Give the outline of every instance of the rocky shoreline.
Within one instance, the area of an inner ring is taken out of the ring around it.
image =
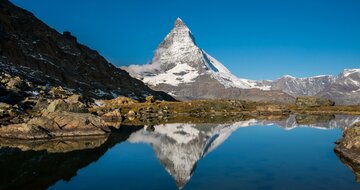
[[[343,136],[341,139],[336,142],[336,145],[334,150],[344,164],[346,165],[355,173],[357,182],[360,182],[360,122],[355,124],[351,127],[344,130]]]
[[[264,102],[255,102],[239,100],[197,100],[177,102],[160,101],[149,95],[144,103],[124,96],[108,100],[98,100],[83,96],[63,87],[43,86],[34,84],[30,81],[21,79],[20,77],[2,73],[0,77],[0,89],[1,93],[0,100],[0,147],[7,148],[18,148],[25,151],[29,150],[53,152],[68,152],[96,148],[103,145],[111,134],[122,126],[133,128],[146,126],[149,131],[153,125],[168,123],[233,123],[239,121],[248,121],[254,119],[280,121],[294,113],[297,124],[307,125],[318,122],[324,122],[334,119],[334,114],[341,113],[359,115],[359,106],[334,106],[331,101],[309,97],[302,97],[296,105]],[[335,152],[343,163],[355,173],[357,181],[360,181],[360,122],[344,130],[343,138],[336,142]]]
[[[45,150],[49,152],[62,152],[86,149],[99,146],[104,143],[113,130],[118,130],[120,125],[133,127],[146,126],[151,131],[151,126],[162,123],[227,123],[254,119],[275,120],[282,120],[294,114],[298,124],[310,124],[316,122],[329,121],[334,118],[334,114],[341,113],[360,115],[360,106],[334,106],[333,101],[312,97],[302,97],[297,99],[296,104],[282,104],[267,102],[256,102],[240,100],[210,100],[174,101],[170,102],[157,100],[152,96],[148,96],[144,102],[121,96],[111,100],[99,100],[84,96],[64,87],[37,84],[36,82],[3,72],[0,72],[0,139],[2,147],[11,147],[23,150]],[[338,141],[335,148],[336,153],[344,163],[352,169],[357,176],[357,180],[360,181],[360,122],[353,126],[344,130],[343,138]]]
[[[0,137],[6,138],[29,139],[46,139],[60,137],[98,135],[103,135],[110,132],[109,128],[103,124],[103,121],[97,116],[92,114],[87,110],[93,105],[93,100],[86,98],[67,89],[60,87],[44,86],[37,84],[32,81],[20,78],[19,76],[13,76],[8,73],[2,72],[0,76],[0,114],[1,118],[0,123]]]
[[[129,123],[133,122],[138,124],[162,122],[167,122],[169,118],[181,120],[183,117],[190,120],[196,120],[199,118],[216,118],[220,121],[244,117],[251,118],[260,118],[265,116],[280,117],[286,117],[292,114],[297,114],[302,115],[308,112],[321,112],[321,115],[330,115],[345,111],[356,114],[360,112],[358,106],[353,107],[349,106],[339,107],[334,106],[332,101],[314,97],[303,97],[298,99],[295,105],[266,102],[256,102],[240,100],[196,100],[180,102],[181,101],[163,101],[157,100],[152,96],[148,96],[145,102],[141,102],[127,97],[118,97],[114,99],[106,100],[98,100],[83,96],[72,90],[59,86],[52,86],[39,84],[32,80],[8,73],[4,71],[0,73],[0,137],[4,138],[23,139],[49,139],[63,137],[105,135],[111,132],[111,128],[119,128],[120,124],[125,122]]]

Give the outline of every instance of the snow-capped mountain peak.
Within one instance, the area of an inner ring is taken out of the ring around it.
[[[284,75],[283,78],[295,79],[296,77],[289,75]]]
[[[175,28],[178,27],[186,27],[187,29],[187,27],[184,22],[183,22],[181,18],[178,17],[175,22],[174,26]]]
[[[352,75],[357,76],[355,75],[360,76],[360,69],[344,69],[343,72],[338,76],[341,77],[348,77]]]
[[[265,80],[252,80],[239,78],[231,73],[224,65],[198,46],[192,33],[185,23],[179,18],[177,18],[172,29],[160,44],[156,50],[153,58],[149,64],[143,65],[132,65],[122,68],[129,72],[132,76],[140,79],[154,89],[164,91],[178,99],[217,99],[221,98],[232,99],[239,99],[259,101],[273,101],[291,103],[295,101],[294,97],[303,96],[318,96],[328,98],[333,100],[338,104],[360,104],[360,69],[346,69],[339,75],[335,77],[325,75],[303,78],[299,78],[287,75],[273,81]]]
[[[207,76],[212,79],[214,79],[220,83],[226,88],[232,87],[245,89],[256,88],[268,89],[269,87],[258,86],[258,84],[254,81],[238,78],[234,75],[222,64],[203,50],[197,46],[195,39],[190,30],[180,18],[177,18],[173,28],[171,31],[159,45],[150,64],[140,66],[132,65],[126,68],[125,69],[133,76],[141,79],[146,83],[152,86],[165,85],[177,86],[181,84],[186,84],[195,82],[199,80],[200,76]]]

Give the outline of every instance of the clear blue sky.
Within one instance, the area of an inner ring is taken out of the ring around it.
[[[121,0],[11,0],[15,4],[32,12],[47,24],[61,32],[65,30],[71,31],[78,39],[82,43],[98,51],[111,62],[118,66],[133,64],[143,64],[150,61],[157,46],[171,29],[176,18],[180,17],[192,31],[196,38],[198,45],[229,68],[236,76],[252,79],[274,79],[286,74],[301,77],[324,74],[330,74],[337,75],[343,68],[360,68],[360,0],[354,0],[228,0]]]

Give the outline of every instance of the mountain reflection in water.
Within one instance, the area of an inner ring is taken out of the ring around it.
[[[276,121],[253,119],[231,123],[218,124],[206,123],[195,124],[187,123],[172,123],[156,125],[134,126],[122,126],[114,131],[110,136],[106,136],[69,139],[55,139],[51,141],[25,141],[4,139],[0,139],[0,178],[0,189],[45,189],[62,180],[69,181],[77,175],[78,170],[86,167],[100,158],[112,147],[125,141],[129,143],[143,143],[148,144],[154,149],[156,157],[165,168],[168,173],[173,177],[178,188],[182,188],[188,183],[195,171],[198,161],[208,155],[226,141],[233,132],[240,128],[254,126],[270,126],[274,125],[288,130],[300,127],[305,127],[321,129],[331,129],[348,127],[355,123],[360,121],[360,117],[339,115],[335,116],[317,116],[293,115],[284,120]]]

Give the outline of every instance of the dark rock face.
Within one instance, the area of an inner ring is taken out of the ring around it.
[[[298,106],[300,108],[316,107],[325,106],[333,106],[336,104],[331,100],[327,99],[318,97],[310,96],[308,97],[300,97],[296,98],[296,106]]]
[[[76,38],[67,31],[62,34],[51,28],[39,20],[32,14],[27,11],[17,7],[7,0],[0,0],[0,65],[4,68],[10,69],[14,72],[22,73],[28,77],[36,78],[39,81],[53,85],[59,85],[74,89],[82,94],[97,98],[112,98],[121,95],[144,100],[146,96],[152,95],[161,100],[173,100],[173,98],[165,93],[153,91],[140,81],[131,77],[127,72],[115,67],[104,59],[98,52],[78,43]]]

